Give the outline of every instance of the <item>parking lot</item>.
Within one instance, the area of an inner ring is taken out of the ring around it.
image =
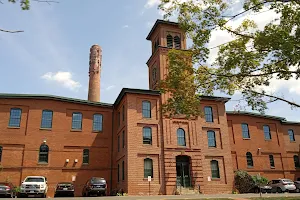
[[[121,200],[119,199],[126,200],[170,200],[174,199],[178,200],[182,199],[187,200],[192,199],[190,200],[204,199],[208,199],[212,200],[217,199],[229,199],[244,200],[252,198],[257,198],[261,196],[258,194],[217,194],[215,195],[170,195],[150,196],[124,196],[120,197],[116,196],[98,197],[76,197],[56,198],[46,198],[49,199],[62,199],[67,200],[88,199],[98,199],[105,200],[103,199],[116,200]],[[283,196],[284,197],[296,197],[292,199],[298,199],[300,200],[300,193],[282,193],[278,194],[262,194],[262,197],[272,197],[277,199],[277,198],[281,200]],[[43,199],[41,198],[35,198],[38,199]]]

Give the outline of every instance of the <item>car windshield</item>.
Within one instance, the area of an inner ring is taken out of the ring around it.
[[[92,179],[91,182],[92,183],[98,184],[99,183],[105,183],[107,182],[103,179],[99,178],[94,178],[96,179]]]
[[[28,178],[26,178],[25,182],[44,182],[44,178],[30,177]]]
[[[289,182],[293,183],[293,181],[289,179],[282,179],[283,182]]]

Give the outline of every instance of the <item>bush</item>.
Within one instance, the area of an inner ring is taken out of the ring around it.
[[[266,185],[268,183],[268,179],[262,176],[259,178],[258,175],[254,175],[253,177],[252,175],[252,178],[255,183],[255,185]]]
[[[255,185],[255,182],[251,176],[245,171],[238,170],[235,174],[234,179],[235,183],[235,187],[238,191],[240,193],[246,193],[250,191]]]

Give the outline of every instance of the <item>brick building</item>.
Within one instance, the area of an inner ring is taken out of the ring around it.
[[[107,181],[109,192],[121,190],[131,195],[147,195],[149,191],[148,176],[151,176],[151,194],[173,194],[180,188],[181,192],[185,192],[189,188],[199,189],[203,193],[231,193],[233,186],[233,179],[234,171],[238,169],[246,170],[253,174],[259,173],[269,178],[289,178],[294,180],[300,178],[299,161],[300,122],[288,122],[284,118],[244,112],[226,112],[225,103],[230,99],[221,97],[203,96],[200,105],[204,112],[204,117],[198,117],[188,120],[180,116],[171,119],[161,114],[160,108],[169,96],[156,91],[158,81],[164,78],[167,72],[167,53],[170,48],[186,49],[186,38],[176,23],[158,20],[147,37],[152,43],[152,54],[147,62],[149,73],[149,90],[123,88],[113,105],[99,102],[100,96],[101,48],[97,45],[93,45],[90,50],[89,76],[90,78],[88,100],[75,99],[49,95],[34,95],[0,94],[0,160],[1,166],[0,181],[8,180],[18,186],[27,175],[42,175],[47,177],[49,187],[48,196],[53,196],[55,185],[62,181],[74,181],[77,196],[81,195],[82,185],[92,176],[104,177]]]

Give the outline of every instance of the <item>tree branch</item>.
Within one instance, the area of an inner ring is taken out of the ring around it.
[[[272,95],[262,93],[251,90],[248,90],[248,91],[253,93],[256,94],[260,95],[265,96],[276,99],[277,100],[279,100],[287,103],[292,106],[299,107],[300,107],[300,104],[297,104],[288,100],[284,99],[283,98]]]
[[[8,30],[0,29],[0,32],[15,33],[24,32],[23,30],[19,30],[15,31]]]
[[[246,37],[249,38],[254,39],[254,37],[250,35],[247,35],[239,33],[236,31],[230,29],[224,26],[223,28],[229,32],[242,37]]]

